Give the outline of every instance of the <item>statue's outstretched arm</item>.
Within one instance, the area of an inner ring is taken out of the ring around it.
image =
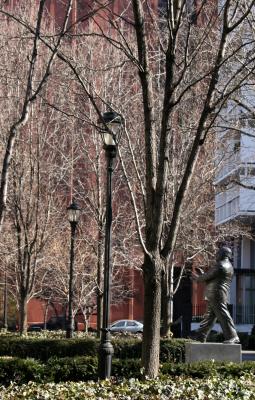
[[[200,282],[209,281],[216,278],[218,276],[219,272],[217,266],[213,266],[215,267],[211,267],[206,273],[199,275],[198,275],[196,280]]]

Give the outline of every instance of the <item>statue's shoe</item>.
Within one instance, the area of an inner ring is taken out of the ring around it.
[[[240,342],[240,340],[238,336],[234,337],[230,339],[224,341],[223,343],[226,344],[239,344]]]
[[[205,336],[200,333],[196,331],[192,331],[189,337],[187,338],[204,343],[206,342],[206,336]]]

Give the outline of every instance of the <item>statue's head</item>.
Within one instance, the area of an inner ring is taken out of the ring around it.
[[[220,260],[225,259],[223,258],[228,258],[230,261],[232,258],[232,251],[229,247],[223,246],[220,248],[219,249],[217,255],[217,259]]]

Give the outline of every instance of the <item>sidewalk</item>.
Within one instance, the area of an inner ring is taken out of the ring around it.
[[[255,361],[255,351],[249,350],[243,350],[242,353],[242,361]]]

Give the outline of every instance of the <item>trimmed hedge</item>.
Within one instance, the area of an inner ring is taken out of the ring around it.
[[[18,384],[22,384],[31,381],[39,382],[43,382],[45,377],[45,365],[42,365],[39,361],[31,359],[8,358],[4,359],[0,359],[0,385],[8,386],[11,382],[15,382]]]
[[[160,362],[183,362],[185,358],[185,343],[188,340],[182,339],[161,339],[160,344]],[[131,358],[135,359],[137,358],[141,359],[142,348],[142,344],[141,340],[135,339],[113,339],[112,343],[114,347],[114,357],[122,359],[127,359]]]
[[[97,356],[98,352],[99,340],[94,338],[78,339],[55,339],[25,338],[14,336],[15,337],[8,336],[10,337],[0,337],[0,356],[9,356],[23,358],[30,357],[45,362],[52,357],[65,358],[63,357],[90,356]],[[142,343],[140,339],[113,338],[112,343],[114,347],[114,357],[122,359],[141,359]],[[167,361],[176,362],[181,362],[184,360],[185,348],[185,339],[169,339],[171,340],[162,339],[160,343],[160,361],[163,362]]]
[[[99,340],[93,337],[69,339],[61,338],[63,339],[55,338],[50,339],[40,338],[27,338],[16,336],[0,336],[0,356],[9,356],[23,358],[30,357],[45,362],[52,357],[65,358],[63,357],[90,356],[97,356],[99,344]],[[142,343],[141,339],[135,338],[114,338],[113,336],[112,341],[114,348],[114,358],[127,359],[141,359]],[[179,363],[184,361],[185,357],[185,345],[186,339],[161,339],[160,344],[160,362],[170,362]],[[255,350],[255,335],[250,336],[244,333],[239,333],[243,349]],[[224,338],[220,332],[219,334],[210,334],[209,341],[214,342],[222,342]]]
[[[62,358],[72,356],[97,356],[98,352],[99,340],[93,337],[69,339],[61,338],[53,338],[49,339],[33,337],[27,338],[16,336],[0,336],[0,356],[10,356],[22,358],[28,357],[37,359],[44,362],[53,357]],[[124,359],[135,358],[141,358],[142,346],[142,341],[138,338],[118,338],[112,337],[112,343],[114,347],[114,357]],[[163,362],[169,361],[177,363],[184,361],[185,351],[185,343],[188,339],[161,339],[160,344],[160,361]],[[240,338],[243,350],[255,350],[255,336],[244,333],[238,333]],[[221,342],[225,339],[221,333],[212,333],[209,337],[209,342]]]
[[[98,361],[96,357],[67,357],[63,358],[51,358],[44,364],[37,360],[31,359],[7,358],[0,359],[0,385],[7,386],[12,382],[16,382],[18,384],[23,384],[30,381],[41,382],[60,382],[75,381],[73,382],[81,381],[98,380]],[[114,359],[112,363],[112,375],[118,378],[137,378],[141,377],[141,373],[140,360],[136,359],[124,360]]]
[[[58,358],[53,358],[49,359],[45,366],[45,380],[48,381],[58,382],[73,381],[80,381],[97,380],[98,376],[97,371],[97,366],[98,362],[96,357],[78,357],[70,358],[72,357]]]
[[[86,381],[91,380],[98,381],[98,359],[95,357],[77,357],[73,358],[67,357],[59,359],[57,358],[52,358],[44,365],[45,371],[45,380],[48,381],[60,382],[71,381]],[[136,359],[132,359],[122,360],[114,358],[112,361],[112,375],[116,378],[141,378],[141,369],[140,360]]]
[[[130,359],[141,358],[142,348],[142,341],[138,339],[134,338],[112,338],[112,342],[114,349],[114,356],[115,358],[126,359]]]
[[[160,343],[160,361],[163,362],[169,362],[180,363],[185,361],[185,343],[188,341],[184,339],[171,339],[173,340],[162,339]]]
[[[98,350],[98,341],[92,338],[80,339],[51,339],[31,338],[14,337],[8,336],[10,337],[0,337],[0,356],[10,356],[22,358],[26,358],[28,357],[37,359],[45,362],[51,357],[87,356],[91,355],[92,356],[96,355]]]
[[[190,364],[186,363],[179,364],[175,364],[167,363],[163,364],[160,371],[162,375],[179,376],[187,376],[195,378],[203,378],[207,377],[212,376],[218,373],[222,376],[222,378],[229,376],[235,377],[239,377],[247,373],[255,373],[255,363],[252,361],[247,361],[240,363],[236,363],[228,362],[230,363],[223,362],[205,361],[197,362]]]
[[[39,382],[53,382],[57,383],[71,381],[76,382],[81,381],[98,380],[97,367],[97,357],[67,357],[65,358],[53,358],[44,364],[36,360],[30,359],[0,359],[0,385],[8,386],[12,381],[18,384],[23,384],[30,381]],[[229,377],[240,377],[247,373],[255,373],[255,362],[231,363],[199,362],[190,364],[181,364],[165,363],[161,365],[160,372],[161,377],[166,376],[184,376],[194,378],[207,378],[219,374],[222,378]],[[142,373],[139,359],[126,359],[128,360],[113,359],[112,368],[112,376],[118,379],[123,378],[142,378]]]

